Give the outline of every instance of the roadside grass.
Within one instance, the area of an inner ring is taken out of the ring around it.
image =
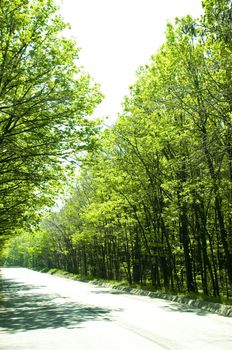
[[[227,297],[222,295],[222,296],[215,297],[213,296],[209,296],[202,293],[187,293],[185,294],[178,294],[181,295],[188,296],[189,298],[198,300],[202,300],[207,302],[218,303],[228,305],[232,305],[232,299],[231,297],[227,298]]]
[[[159,290],[155,289],[152,285],[141,286],[140,284],[130,284],[125,280],[118,281],[114,280],[109,280],[101,278],[95,278],[91,276],[87,276],[79,274],[75,274],[59,269],[54,268],[50,269],[49,268],[45,268],[39,271],[47,273],[54,275],[61,276],[69,278],[83,282],[90,282],[98,284],[109,284],[113,286],[126,287],[132,289],[136,289],[143,290],[148,292],[161,293],[172,296],[180,296],[185,297],[191,299],[204,301],[213,303],[217,303],[227,305],[232,305],[232,297],[227,298],[226,296],[214,297],[205,295],[201,292],[197,293],[175,293],[165,290]]]

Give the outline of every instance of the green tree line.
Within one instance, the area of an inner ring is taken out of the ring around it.
[[[79,50],[74,41],[67,38],[63,33],[69,27],[58,14],[58,9],[52,0],[0,0],[0,7],[0,239],[5,239],[18,229],[27,224],[31,225],[33,221],[38,219],[43,208],[52,205],[54,200],[54,195],[65,182],[66,178],[72,167],[72,161],[76,163],[78,151],[92,147],[96,126],[87,117],[101,100],[101,96],[97,85],[92,82],[90,77],[78,65],[78,56]]]
[[[158,52],[151,57],[149,64],[137,70],[137,79],[123,103],[123,110],[116,124],[99,135],[96,149],[87,155],[82,165],[80,173],[65,204],[59,212],[55,212],[43,220],[39,228],[24,233],[9,243],[6,259],[6,263],[40,268],[45,267],[57,267],[74,273],[109,279],[126,280],[131,284],[151,285],[155,288],[175,292],[202,292],[206,295],[230,295],[232,290],[232,157],[231,137],[232,115],[231,73],[232,69],[231,0],[203,0],[204,13],[198,20],[187,16],[167,25],[166,40]]]

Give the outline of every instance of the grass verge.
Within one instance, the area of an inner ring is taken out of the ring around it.
[[[153,292],[159,294],[163,294],[172,296],[176,296],[185,297],[191,299],[203,301],[213,303],[217,303],[225,305],[232,305],[232,298],[228,298],[223,296],[218,297],[208,296],[201,293],[174,293],[169,291],[159,290],[155,289],[152,285],[143,286],[136,284],[131,285],[125,280],[120,281],[103,279],[99,278],[95,278],[91,276],[87,276],[83,275],[70,273],[66,271],[54,268],[50,269],[46,268],[39,271],[44,272],[54,275],[61,276],[69,278],[83,282],[92,282],[98,284],[109,284],[113,286],[126,287],[132,289],[136,289],[148,292]]]

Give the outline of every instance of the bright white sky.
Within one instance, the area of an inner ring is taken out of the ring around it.
[[[128,92],[128,88],[135,80],[135,73],[139,66],[143,65],[149,62],[150,56],[156,52],[165,39],[164,33],[167,21],[188,14],[197,17],[202,13],[201,0],[62,0],[61,13],[65,20],[71,24],[71,35],[77,39],[78,46],[81,47],[80,58],[81,63],[94,79],[96,82],[100,83],[102,92],[105,96],[103,103],[97,108],[96,115],[102,118],[109,116],[109,120],[105,123],[110,124],[115,121],[124,97]]]

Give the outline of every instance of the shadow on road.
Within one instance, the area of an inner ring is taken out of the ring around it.
[[[72,328],[81,327],[81,324],[87,321],[100,320],[110,320],[109,314],[112,310],[106,308],[87,306],[72,302],[67,299],[55,294],[49,294],[44,292],[43,286],[37,287],[22,283],[18,283],[12,280],[7,280],[7,283],[1,283],[1,294],[5,297],[1,300],[0,309],[0,327],[3,331],[7,331],[11,332],[50,328],[60,328],[58,327]]]
[[[207,311],[194,307],[189,306],[184,304],[174,303],[171,304],[166,306],[162,306],[162,308],[168,311],[172,312],[174,311],[179,312],[183,312],[194,313],[200,316],[205,316],[209,314]]]
[[[116,290],[111,290],[113,291],[109,290],[104,290],[102,289],[98,291],[93,291],[90,293],[97,294],[116,294],[114,295],[129,294],[122,291]]]

